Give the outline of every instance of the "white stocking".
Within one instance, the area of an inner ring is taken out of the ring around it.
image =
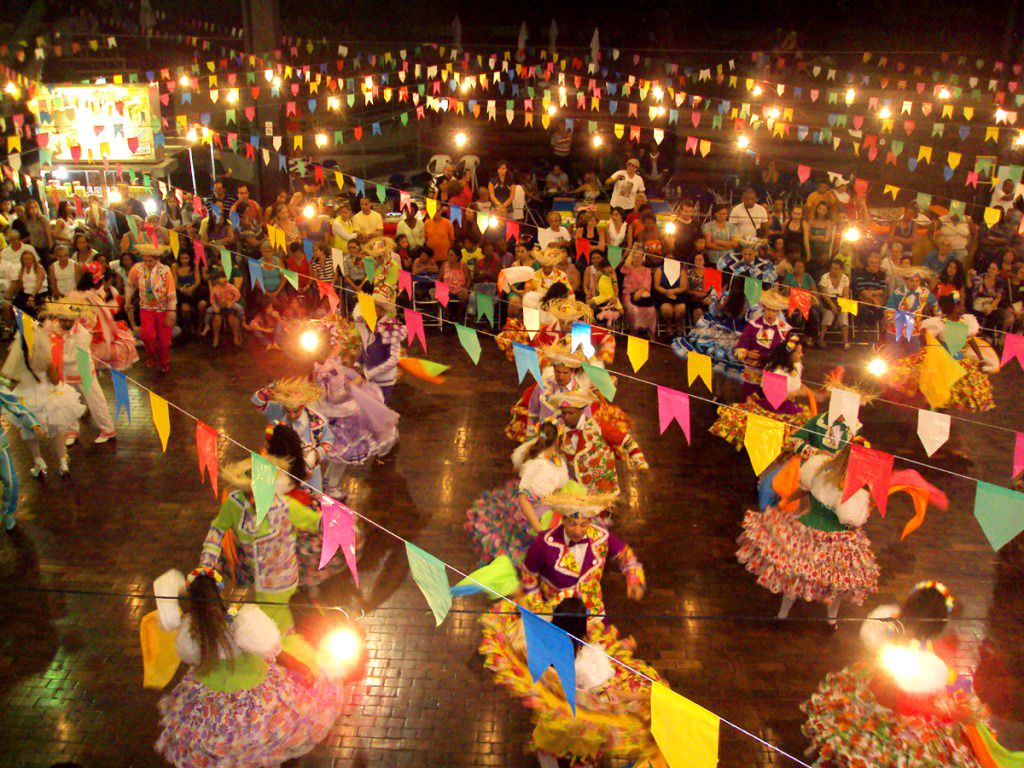
[[[783,596],[782,604],[781,604],[780,609],[777,615],[777,619],[786,619],[796,600],[796,596],[787,595]]]
[[[837,618],[841,601],[841,598],[837,596],[832,603],[827,606],[827,611],[829,619],[829,623],[833,625],[837,623]]]

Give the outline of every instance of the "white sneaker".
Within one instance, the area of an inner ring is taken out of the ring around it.
[[[31,476],[37,478],[41,476],[44,477],[47,471],[47,466],[44,460],[40,459],[36,460],[30,470]]]
[[[111,431],[109,432],[101,432],[98,436],[94,441],[94,444],[103,444],[111,440],[116,439],[116,432]]]
[[[69,463],[67,457],[60,459],[59,468],[59,475],[63,478],[69,477]]]
[[[65,446],[70,447],[74,445],[78,440],[78,433],[67,433],[65,440]]]

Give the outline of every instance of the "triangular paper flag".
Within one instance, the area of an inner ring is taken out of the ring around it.
[[[360,291],[357,294],[357,302],[363,318],[370,330],[374,332],[377,322],[377,313],[375,304],[372,295]]]
[[[531,612],[520,606],[527,653],[527,660],[532,679],[536,683],[549,667],[553,667],[559,677],[567,700],[574,714],[576,697],[575,653],[572,639],[565,631]]]
[[[688,384],[692,385],[695,380],[699,378],[704,382],[708,390],[712,392],[712,361],[710,356],[690,351],[687,356],[687,368]]]
[[[170,431],[168,402],[163,398],[151,391],[149,393],[152,419],[159,436],[163,450],[165,453]]]
[[[499,555],[494,561],[472,572],[450,589],[453,597],[465,596],[482,592],[492,599],[496,599],[500,596],[508,596],[512,594],[519,588],[520,584],[516,567],[508,555]]]
[[[845,424],[856,431],[860,423],[859,418],[859,412],[861,397],[859,393],[842,389],[836,388],[831,390],[828,415],[828,422],[830,426],[841,416]]]
[[[778,409],[779,405],[787,399],[788,393],[788,377],[784,375],[768,371],[762,372],[762,380],[761,387],[766,399],[774,409]]]
[[[218,456],[217,452],[218,438],[217,430],[197,420],[196,425],[196,442],[201,482],[205,476],[209,477],[215,500],[218,496]]]
[[[779,421],[751,413],[747,415],[744,439],[744,445],[747,450],[755,474],[760,475],[775,459],[781,453],[784,436],[784,424]]]
[[[535,348],[519,342],[513,342],[513,346],[514,360],[516,364],[517,374],[519,383],[522,383],[527,372],[531,373],[534,377],[536,382],[540,383],[542,379],[537,352]]]
[[[318,569],[323,569],[340,548],[343,553],[349,570],[357,587],[359,583],[356,555],[356,540],[354,522],[354,512],[344,504],[326,495],[322,500],[322,548]]]
[[[609,402],[613,401],[616,393],[616,389],[609,373],[605,368],[587,363],[583,363],[583,370],[587,375],[591,383]]]
[[[627,338],[627,355],[634,372],[638,372],[648,359],[649,353],[649,340],[630,335]]]
[[[661,683],[653,683],[651,687],[651,733],[670,768],[715,768],[718,764],[720,718],[716,715],[673,691]]]
[[[660,433],[663,434],[670,424],[674,421],[679,424],[684,433],[688,444],[690,443],[690,417],[689,396],[685,393],[659,385],[657,387]]]
[[[928,456],[932,456],[938,449],[948,441],[950,433],[951,415],[928,410],[918,409],[917,434]]]
[[[457,335],[460,343],[474,364],[478,364],[481,352],[481,347],[478,335],[475,329],[458,324],[455,324]]]
[[[974,515],[993,549],[997,552],[1024,530],[1024,494],[1002,487],[978,481],[974,509]]]
[[[451,607],[452,598],[444,563],[432,555],[406,541],[406,552],[410,570],[414,580],[427,602],[434,616],[436,625],[440,627]]]
[[[884,519],[887,506],[889,482],[892,474],[894,457],[888,453],[856,444],[852,445],[841,500],[846,501],[865,485],[868,486],[880,514]]]

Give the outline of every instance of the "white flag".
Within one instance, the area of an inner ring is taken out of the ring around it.
[[[837,388],[831,390],[829,405],[828,421],[829,426],[842,416],[846,425],[856,433],[860,426],[859,417],[860,397],[859,393]]]
[[[917,434],[929,458],[943,445],[947,442],[950,434],[951,419],[950,415],[922,409],[918,409],[918,415]]]

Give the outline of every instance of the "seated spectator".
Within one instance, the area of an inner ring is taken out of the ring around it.
[[[583,239],[589,242],[591,254],[605,253],[606,247],[604,228],[600,227],[596,214],[593,210],[584,209],[579,212],[574,235],[577,240]]]
[[[522,304],[522,295],[528,288],[533,279],[525,283],[509,284],[504,288],[508,305],[508,313],[512,316],[517,316],[521,314]],[[526,245],[520,242],[515,245],[513,261],[505,267],[529,267],[536,270],[537,266],[533,255]]]
[[[261,244],[265,237],[260,219],[254,216],[255,204],[242,206],[239,214],[239,225],[237,235],[237,248],[242,255],[248,258],[258,258]]]
[[[360,200],[360,211],[352,217],[352,227],[360,244],[364,244],[373,238],[383,235],[383,219],[380,213],[374,210],[372,201],[364,195]]]
[[[204,318],[207,305],[201,272],[193,263],[192,253],[184,248],[179,251],[177,259],[171,271],[175,280],[177,300],[177,321],[183,335],[187,338],[196,332],[198,323]]]
[[[311,274],[310,263],[306,256],[303,242],[294,242],[289,244],[284,264],[285,268],[297,274],[297,288],[289,285],[289,289],[299,295],[307,295],[312,284],[310,280]]]
[[[405,234],[397,234],[395,240],[395,253],[399,259],[403,270],[409,271],[414,260],[418,254],[413,253],[409,243],[409,237]]]
[[[545,178],[545,192],[551,196],[556,196],[570,193],[570,185],[568,176],[560,165],[555,163],[552,168]]]
[[[259,305],[276,300],[284,292],[287,284],[280,270],[284,266],[284,262],[277,250],[270,245],[269,240],[264,240],[260,248],[260,257],[258,265],[258,273],[263,284],[263,290],[261,294],[254,291],[248,292],[248,300]],[[236,282],[236,275],[233,271],[231,282],[240,290],[242,290]],[[249,274],[250,282],[253,277]]]
[[[479,225],[478,218],[478,211],[474,204],[463,209],[462,218],[455,227],[455,242],[462,247],[476,248],[483,238],[483,234]]]
[[[675,259],[682,261],[691,261],[691,257],[694,251],[694,243],[698,237],[705,239],[699,223],[694,215],[695,203],[689,199],[684,199],[680,203],[676,211],[674,223],[674,230],[668,239],[669,249]]]
[[[230,210],[238,214],[241,220],[243,212],[247,212],[251,221],[262,223],[262,211],[258,203],[250,197],[250,192],[247,185],[241,183],[236,192],[237,197],[235,201],[231,206]]]
[[[13,303],[15,307],[34,317],[43,306],[48,290],[46,272],[33,251],[22,249],[20,253],[20,267],[12,282],[14,299]]]
[[[235,233],[224,213],[219,211],[215,208],[210,208],[209,214],[202,221],[199,228],[199,239],[206,243],[231,249],[235,242]]]
[[[252,334],[258,342],[264,344],[267,351],[281,349],[280,343],[283,335],[283,329],[282,318],[275,305],[271,303],[261,308],[249,322],[243,322],[243,327]]]
[[[788,295],[790,288],[798,288],[809,292],[812,310],[817,302],[816,292],[817,287],[813,278],[806,270],[806,260],[798,259],[793,262],[793,270],[780,281]],[[794,309],[791,313],[787,313],[787,318],[792,324],[796,325],[805,321],[799,309]],[[812,319],[816,316],[812,314]]]
[[[1014,263],[1012,267],[1012,273],[1004,276],[1007,292],[1007,311],[1004,317],[1003,331],[1019,333],[1024,329],[1024,263]]]
[[[639,230],[633,240],[633,248],[640,247],[646,255],[649,263],[656,264],[660,262],[665,251],[664,242],[655,214],[648,208],[641,216]]]
[[[414,259],[411,268],[415,301],[425,301],[430,300],[434,285],[434,281],[439,277],[439,271],[431,253],[425,249]]]
[[[611,245],[625,248],[629,246],[629,227],[625,222],[622,209],[616,208],[612,208],[607,226],[604,228],[606,241],[607,245]]]
[[[347,252],[343,258],[342,276],[344,286],[353,292],[373,293],[373,281],[366,275],[365,262],[366,255],[363,251],[362,246],[356,238],[347,243]]]
[[[315,242],[313,248],[313,258],[309,265],[310,275],[316,280],[333,284],[336,278],[336,271],[330,250],[326,244],[322,242]],[[310,294],[318,295],[318,290],[312,282],[310,282]]]
[[[424,222],[425,246],[431,253],[439,270],[441,264],[446,260],[448,252],[451,248],[455,240],[454,228],[448,217],[450,208],[445,205],[439,205],[433,217]]]
[[[655,299],[652,293],[652,270],[644,264],[644,253],[638,249],[631,249],[627,254],[622,271],[623,283],[621,300],[625,313],[627,330],[644,331],[650,340],[656,336],[657,310],[655,306]]]
[[[792,271],[792,264],[785,250],[785,238],[781,235],[771,235],[768,240],[768,249],[765,258],[773,264],[778,279],[780,280],[787,274]]]
[[[943,238],[948,239],[951,248],[956,254],[958,260],[966,264],[972,258],[977,247],[978,228],[970,217],[951,212],[945,216],[937,218],[933,223],[929,238],[934,246],[938,248],[939,241]]]
[[[592,171],[587,171],[584,175],[583,181],[573,192],[577,197],[587,203],[594,203],[603,195],[603,188],[596,174]]]
[[[971,313],[975,316],[983,329],[1002,328],[1006,321],[1009,308],[1007,304],[1007,289],[1005,283],[1000,274],[1000,265],[992,260],[983,274],[973,273],[969,293],[969,301]]]
[[[496,254],[494,243],[485,240],[481,247],[481,256],[476,260],[472,274],[472,290],[469,297],[468,311],[475,316],[477,312],[477,306],[476,295],[480,293],[493,297],[497,296],[497,285],[498,275],[502,268],[502,262]]]
[[[917,223],[918,209],[916,203],[910,203],[902,209],[900,217],[892,225],[888,238],[888,242],[890,246],[894,243],[901,244],[905,252],[911,253],[917,236]]]
[[[460,259],[463,265],[465,265],[471,280],[474,276],[477,264],[484,254],[479,243],[472,244],[464,242],[460,251]]]
[[[929,269],[937,275],[942,273],[947,265],[950,261],[959,260],[956,253],[953,249],[949,238],[943,237],[939,237],[937,244],[937,249],[927,254],[923,261],[923,265]]]
[[[690,322],[694,325],[704,314],[705,310],[716,298],[713,294],[711,288],[704,289],[704,273],[706,262],[705,251],[701,248],[693,253],[690,263],[686,267],[685,271],[687,276],[687,289],[684,295]],[[699,244],[705,242],[702,234],[694,243]]]
[[[597,322],[608,327],[622,315],[622,306],[620,302],[617,277],[614,269],[601,252],[592,255],[592,263],[588,270],[591,275],[592,288],[587,299],[587,303],[593,310]]]
[[[736,228],[729,222],[730,208],[724,204],[716,204],[712,210],[712,219],[704,224],[702,229],[707,241],[707,256],[710,266],[717,266],[718,261],[739,246],[739,238]]]
[[[426,244],[426,235],[425,224],[418,216],[419,209],[416,203],[410,201],[406,204],[404,217],[398,224],[396,228],[396,243],[401,235],[407,238],[407,249],[410,259],[415,258]]]
[[[936,274],[931,289],[937,298],[956,293],[960,296],[960,303],[965,306],[967,282],[967,273],[962,263],[957,259],[950,259],[940,273]]]
[[[210,281],[210,303],[205,316],[205,324],[200,336],[204,336],[212,328],[212,345],[215,349],[219,346],[221,331],[226,323],[232,334],[234,346],[239,346],[241,342],[241,324],[244,317],[244,311],[240,304],[241,295],[238,289],[228,281],[219,266],[214,266],[209,269]]]
[[[57,244],[53,250],[54,260],[49,267],[48,276],[52,299],[58,299],[67,295],[76,290],[81,274],[81,266],[70,258],[68,247],[63,244]]]
[[[864,268],[854,270],[851,280],[851,297],[859,302],[858,317],[865,322],[875,324],[878,331],[878,339],[883,340],[885,333],[885,315],[884,308],[888,299],[887,278],[881,267],[881,256],[876,250],[867,257]]]
[[[578,297],[582,297],[582,278],[579,270],[570,258],[567,251],[556,249],[556,252],[562,254],[558,266],[567,278],[572,292]]]
[[[449,302],[445,310],[446,316],[451,319],[461,318],[459,310],[467,307],[472,278],[467,267],[462,263],[458,253],[454,249],[450,249],[447,261],[443,265],[440,275],[440,280],[447,284],[449,292]]]
[[[538,229],[537,236],[537,242],[541,249],[546,249],[554,247],[568,249],[573,243],[572,236],[566,227],[562,223],[561,215],[556,211],[552,210],[547,215],[548,228]]]
[[[818,346],[824,349],[826,332],[836,323],[840,326],[842,337],[843,349],[849,349],[849,314],[840,308],[837,299],[842,298],[850,299],[850,283],[848,275],[843,271],[843,263],[837,259],[832,259],[829,263],[829,268],[819,281],[819,302],[816,307],[818,314]]]
[[[660,317],[665,321],[668,334],[673,337],[680,336],[684,333],[685,318],[687,310],[686,293],[688,289],[687,274],[681,268],[678,276],[674,280],[670,279],[664,268],[665,263],[663,262],[656,267],[653,278],[656,300],[659,306]]]
[[[76,261],[80,265],[84,265],[95,259],[98,254],[91,246],[88,235],[83,232],[78,232],[73,236],[71,258]]]

